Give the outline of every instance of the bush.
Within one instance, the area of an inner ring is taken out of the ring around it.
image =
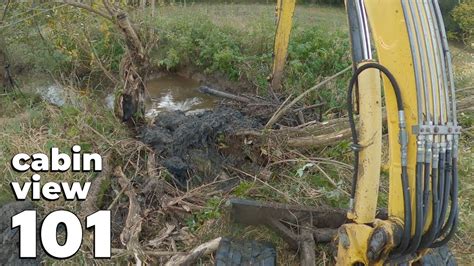
[[[222,75],[230,80],[246,81],[254,85],[258,91],[263,92],[268,88],[267,78],[272,68],[272,52],[274,37],[274,25],[272,20],[263,20],[253,24],[246,28],[233,28],[212,22],[208,17],[196,15],[191,18],[184,13],[170,17],[159,17],[153,25],[161,39],[152,55],[153,65],[158,68],[173,71],[186,67],[191,67],[207,74],[215,74]],[[322,77],[327,77],[347,67],[350,63],[350,48],[347,33],[338,31],[334,32],[325,30],[318,26],[309,27],[305,26],[300,27],[296,24],[293,30],[289,46],[287,63],[284,74],[283,87],[287,92],[297,94],[311,87]],[[325,90],[308,99],[309,103],[316,100],[328,102],[328,107],[338,109],[342,107],[344,102],[343,97],[344,93],[332,90]],[[333,84],[336,89],[345,87],[345,80],[341,80],[339,84]]]
[[[118,72],[120,61],[124,52],[120,35],[114,33],[113,25],[94,16],[83,10],[67,6],[60,8],[54,8],[54,4],[45,3],[43,7],[45,11],[41,12],[35,11],[27,11],[32,8],[26,3],[13,3],[7,14],[6,21],[10,22],[11,26],[1,29],[0,33],[5,40],[7,53],[13,68],[18,71],[47,72],[57,75],[61,73],[80,78],[89,77],[94,74],[96,78],[104,75],[98,61],[107,69],[112,72]],[[23,23],[14,23],[17,19]]]
[[[450,36],[451,38],[455,38],[456,34],[456,33],[460,31],[459,26],[453,19],[451,15],[451,11],[459,4],[459,0],[439,0],[439,4],[443,18],[446,30]]]
[[[451,13],[455,22],[458,24],[461,30],[460,34],[461,38],[469,47],[474,48],[474,0],[468,0],[461,3],[453,9]]]

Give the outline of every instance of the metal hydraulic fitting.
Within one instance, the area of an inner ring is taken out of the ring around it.
[[[433,146],[433,154],[432,158],[433,158],[432,164],[432,168],[435,169],[437,169],[439,165],[439,157],[440,147],[440,143],[436,142],[435,142]]]
[[[425,146],[426,144],[425,135],[418,135],[417,138],[417,162],[423,163],[424,161],[425,163]]]
[[[399,112],[399,130],[400,128],[399,136],[399,140],[401,147],[401,165],[403,166],[407,166],[408,164],[408,158],[407,160],[408,152],[408,137],[406,129],[406,124],[404,111],[402,110],[400,111]]]

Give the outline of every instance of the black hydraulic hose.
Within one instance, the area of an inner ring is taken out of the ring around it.
[[[438,228],[439,233],[442,228],[445,224],[446,213],[448,208],[449,201],[449,197],[451,192],[451,173],[452,169],[451,165],[452,161],[451,154],[451,150],[447,150],[446,153],[446,158],[444,166],[444,179],[445,179],[443,195],[441,201],[443,203],[441,207],[441,212],[439,217],[438,226],[439,230]],[[438,237],[442,236],[438,233]]]
[[[435,239],[438,238],[440,230],[443,225],[442,223],[441,225],[441,215],[443,212],[443,208],[446,208],[443,204],[446,190],[446,177],[445,173],[446,163],[446,153],[440,153],[439,156],[439,166],[438,171],[439,169],[438,180],[438,187],[439,207],[439,211],[437,219],[438,219],[438,227],[436,230],[436,235]]]
[[[358,142],[358,138],[353,111],[353,99],[352,95],[354,86],[355,85],[360,74],[367,69],[372,68],[378,69],[380,71],[388,78],[393,88],[396,97],[397,107],[399,114],[399,121],[400,133],[405,142],[407,141],[405,127],[405,123],[404,110],[400,87],[392,73],[385,67],[377,63],[367,63],[356,69],[350,81],[348,89],[347,100],[347,107],[352,137],[352,147],[355,155],[354,166],[354,172],[352,180],[351,201],[354,201],[357,185],[357,181],[359,165],[359,154],[360,146]],[[399,254],[406,249],[410,240],[411,226],[412,217],[411,216],[411,200],[409,187],[407,166],[403,164],[403,160],[406,160],[406,143],[402,144],[402,171],[401,176],[404,205],[404,225],[403,236],[400,244],[394,251],[394,253]]]
[[[451,239],[455,232],[458,224],[458,175],[457,162],[457,158],[453,158],[452,165],[452,173],[453,177],[452,178],[453,184],[451,192],[451,208],[447,223],[442,227],[440,234],[441,236],[447,233],[444,239],[438,241],[432,244],[431,247],[438,247],[443,245],[447,243]]]
[[[442,152],[440,152],[439,157],[439,169],[438,167],[439,172],[438,177],[439,177],[438,182],[439,183],[438,187],[439,207],[440,211],[437,218],[438,220],[436,232],[436,237],[438,237],[440,228],[441,227],[443,226],[441,219],[442,209],[445,208],[448,203],[444,201],[445,197],[445,183],[446,185],[445,176],[445,164],[446,154]]]
[[[424,165],[424,181],[423,200],[423,217],[425,217],[425,224],[428,220],[426,218],[428,215],[429,206],[430,186],[429,187],[430,182],[431,166],[430,162],[425,162]]]
[[[431,181],[432,189],[432,222],[430,227],[428,231],[422,238],[422,239],[421,243],[419,247],[422,248],[426,248],[430,246],[436,238],[438,225],[437,226],[438,220],[438,219],[434,217],[439,217],[439,211],[438,188],[438,172],[436,168],[433,168],[432,175],[432,183]]]
[[[407,248],[410,241],[412,219],[411,214],[411,198],[409,189],[409,185],[407,167],[403,165],[402,170],[402,184],[403,190],[404,212],[404,226],[402,239],[399,245],[394,249],[392,253],[392,257],[396,257],[398,255],[403,255],[403,253]]]
[[[449,232],[444,239],[434,242],[431,246],[431,248],[435,248],[440,247],[445,245],[451,240],[455,233],[458,225],[458,216],[455,216],[453,220],[453,222]],[[456,212],[458,211],[456,208]]]
[[[439,232],[441,226],[439,223],[441,219],[441,210],[443,209],[444,183],[444,167],[446,155],[440,151],[439,155],[438,172],[438,211],[437,216],[433,216],[433,220],[434,222],[436,218],[436,223],[435,236],[433,240],[437,240],[435,239],[438,238]]]
[[[407,254],[411,254],[417,251],[418,248],[421,241],[423,230],[424,224],[425,224],[424,220],[427,217],[423,215],[423,191],[422,184],[423,172],[423,168],[424,164],[421,162],[417,162],[416,167],[416,172],[415,201],[416,207],[415,214],[415,233],[407,249],[403,253]]]
[[[370,68],[374,68],[380,70],[389,80],[394,90],[396,97],[398,111],[403,111],[403,103],[401,95],[400,88],[395,78],[391,72],[385,67],[377,63],[367,63],[356,69],[350,81],[347,94],[347,108],[352,137],[353,147],[355,157],[354,164],[354,172],[352,181],[351,198],[353,200],[355,196],[355,192],[357,185],[358,168],[359,156],[359,148],[358,137],[355,122],[353,111],[353,88],[357,81],[359,75],[364,71]]]

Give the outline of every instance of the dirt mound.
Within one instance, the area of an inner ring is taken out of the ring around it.
[[[140,135],[141,140],[155,149],[158,157],[156,161],[167,169],[173,177],[173,181],[179,186],[183,188],[209,182],[222,173],[224,166],[241,166],[251,162],[250,158],[243,153],[237,155],[224,152],[225,149],[229,148],[226,144],[228,136],[240,130],[261,128],[262,124],[258,120],[243,114],[239,111],[228,107],[219,107],[214,110],[192,115],[186,115],[182,112],[167,112],[159,114],[155,119],[154,125],[143,129]]]

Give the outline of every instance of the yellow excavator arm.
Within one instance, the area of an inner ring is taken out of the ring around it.
[[[387,263],[417,262],[430,249],[444,246],[452,237],[458,224],[458,185],[457,162],[459,137],[461,130],[457,122],[455,92],[450,53],[441,11],[437,0],[346,0],[345,4],[348,18],[354,74],[349,83],[347,104],[355,157],[350,204],[346,222],[339,227],[337,237],[338,246],[336,259],[338,265],[383,265]],[[272,88],[280,88],[286,57],[296,0],[277,0],[277,29],[275,40]],[[388,219],[376,219],[382,151],[382,126],[383,108],[386,113],[388,128],[389,172]],[[358,95],[359,121],[355,121],[353,111],[354,94]],[[296,246],[295,237],[288,237]],[[302,211],[297,207],[291,207],[295,210]]]
[[[353,128],[353,147],[356,157],[351,204],[348,216],[350,222],[340,227],[338,236],[339,240],[337,263],[341,265],[353,265],[359,263],[366,265],[383,264],[388,261],[395,262],[415,261],[429,249],[443,246],[452,236],[457,226],[457,154],[460,129],[457,124],[455,94],[450,55],[438,0],[346,0],[346,7],[350,29],[355,73],[351,85],[358,86],[360,112],[358,128],[353,121],[351,109],[349,113]],[[381,116],[380,77],[382,75],[388,126],[390,168],[389,185],[388,220],[375,219],[380,175],[381,137]],[[375,45],[376,54],[372,52],[371,42]],[[352,87],[348,93],[351,100]],[[352,103],[348,100],[349,109]]]
[[[277,91],[281,86],[282,78],[287,56],[290,37],[292,26],[293,17],[295,8],[296,0],[278,0],[275,12],[276,24],[277,25],[274,44],[273,64],[273,68],[271,76],[271,87]]]

